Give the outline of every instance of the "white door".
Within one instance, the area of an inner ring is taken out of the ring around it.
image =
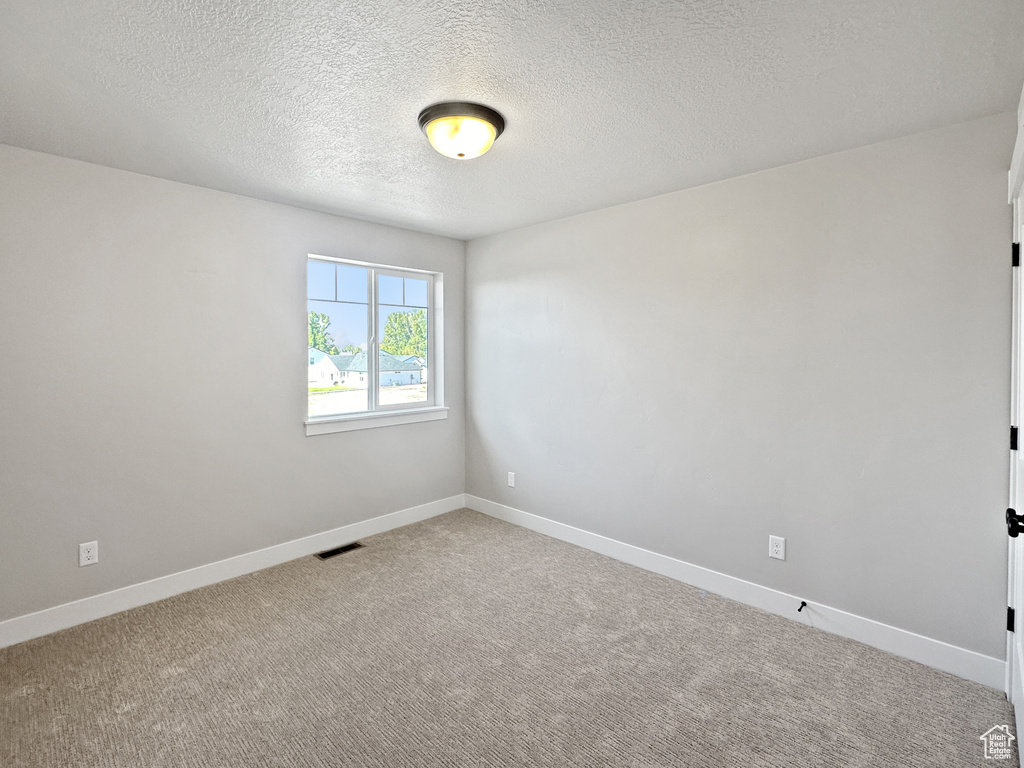
[[[1007,528],[1011,529],[1010,515],[1021,516],[1020,531],[1016,537],[1008,536],[1008,605],[1014,609],[1012,613],[1008,612],[1006,692],[1015,709],[1017,735],[1024,733],[1024,646],[1024,486],[1024,430],[1018,430],[1018,450],[1010,450],[1009,501]],[[1013,281],[1010,423],[1019,427],[1022,401],[1021,387],[1024,382],[1024,355],[1022,355],[1021,342],[1024,335],[1021,294],[1021,267],[1015,265],[1012,269]],[[1019,243],[1021,232],[1021,199],[1016,195],[1013,200],[1014,218],[1014,241]],[[1014,264],[1019,262],[1019,246],[1014,247]],[[1019,136],[1018,145],[1023,140]]]

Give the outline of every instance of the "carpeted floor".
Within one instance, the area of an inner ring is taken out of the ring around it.
[[[984,760],[979,736],[995,724],[1013,724],[1012,710],[1002,693],[724,599],[465,509],[364,540],[365,547],[323,562],[311,556],[0,651],[0,766],[270,767],[311,766],[736,766],[923,766],[1018,765]]]

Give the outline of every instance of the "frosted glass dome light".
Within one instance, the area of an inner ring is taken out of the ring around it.
[[[419,116],[419,125],[436,151],[448,157],[460,160],[476,158],[487,152],[504,129],[504,120],[498,112],[485,106],[467,102],[447,102],[433,105],[422,110]]]

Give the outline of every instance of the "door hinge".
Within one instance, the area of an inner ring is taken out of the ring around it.
[[[1020,267],[1020,244],[1016,242],[1012,244],[1012,267]]]
[[[1010,431],[1010,450],[1018,450],[1018,427],[1014,426],[1011,426]]]
[[[1007,607],[1007,631],[1014,632],[1015,622],[1015,612],[1013,608]]]

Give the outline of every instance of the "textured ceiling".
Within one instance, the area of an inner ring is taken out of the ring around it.
[[[1016,108],[1024,76],[1024,2],[1017,0],[433,0],[327,2],[307,0],[0,0],[0,142],[227,191],[466,239],[662,193]],[[475,100],[496,108],[507,118],[506,132],[484,158],[460,163],[432,151],[416,124],[420,108],[440,100]]]

